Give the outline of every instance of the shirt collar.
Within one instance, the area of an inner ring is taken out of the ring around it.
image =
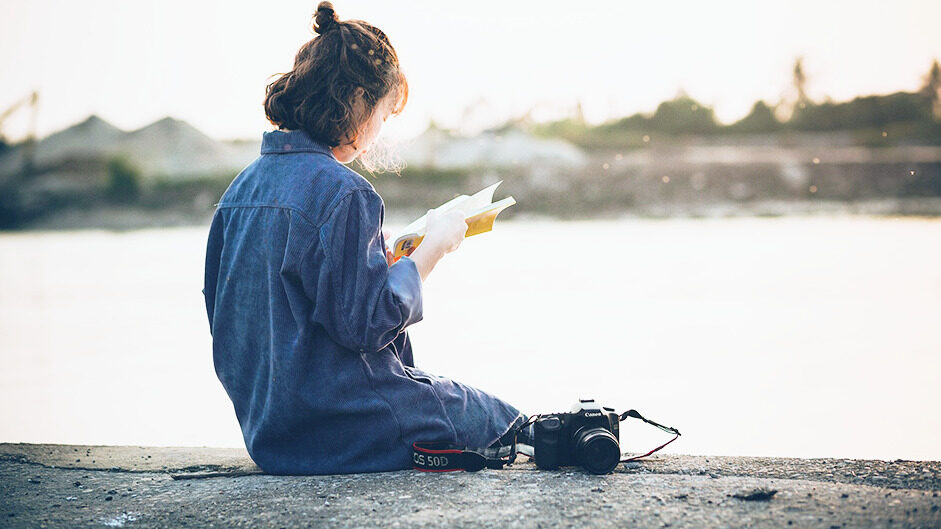
[[[261,147],[261,154],[279,153],[314,152],[326,154],[333,157],[332,149],[327,145],[319,141],[311,139],[306,133],[300,130],[292,130],[288,131],[280,130],[264,132]]]

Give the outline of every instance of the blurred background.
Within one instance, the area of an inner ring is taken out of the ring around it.
[[[489,390],[530,413],[562,411],[579,397],[593,397],[619,409],[634,408],[685,433],[669,450],[690,454],[927,459],[941,459],[941,383],[941,42],[935,33],[941,5],[927,0],[790,2],[786,6],[729,0],[703,3],[560,2],[333,2],[341,19],[362,18],[385,30],[396,48],[411,87],[406,112],[385,124],[382,150],[405,168],[375,175],[354,163],[383,196],[391,232],[435,205],[501,180],[495,198],[513,194],[518,203],[500,215],[494,232],[471,239],[440,263],[425,285],[425,320],[410,328],[418,366]],[[215,376],[201,283],[206,238],[215,203],[238,172],[258,155],[262,132],[272,129],[261,108],[266,83],[291,68],[297,49],[313,36],[309,23],[317,2],[159,2],[8,0],[0,6],[0,435],[0,442],[242,446],[232,406]],[[629,425],[621,432],[624,450],[640,452],[663,441],[660,433]]]

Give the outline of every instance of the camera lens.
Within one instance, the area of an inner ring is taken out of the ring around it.
[[[606,474],[612,471],[620,461],[620,450],[617,440],[612,433],[603,428],[591,428],[579,432],[576,437],[575,450],[576,459],[585,469],[594,474]]]

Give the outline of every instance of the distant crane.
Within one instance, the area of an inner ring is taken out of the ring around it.
[[[36,126],[38,111],[38,105],[39,95],[38,91],[33,91],[28,95],[1,112],[0,113],[0,155],[11,147],[11,143],[7,140],[2,131],[4,122],[19,109],[23,107],[29,107],[31,111],[26,137],[22,144],[22,158],[24,165],[24,173],[28,173],[32,167],[34,151],[36,140]]]

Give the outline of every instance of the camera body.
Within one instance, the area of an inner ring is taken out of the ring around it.
[[[612,471],[620,461],[619,432],[619,416],[613,409],[600,406],[591,399],[583,399],[578,402],[569,413],[550,414],[541,416],[535,421],[533,445],[535,463],[540,469],[553,470],[561,466],[578,465],[595,474],[606,474]]]

